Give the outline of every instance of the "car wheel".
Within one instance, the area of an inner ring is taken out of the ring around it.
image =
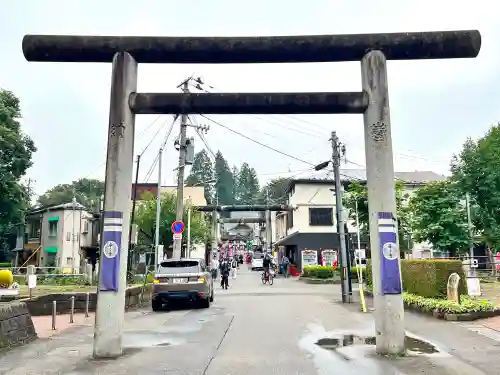
[[[208,299],[202,299],[200,302],[200,307],[203,308],[209,308],[210,306],[210,298],[206,298]]]
[[[159,311],[161,311],[163,306],[162,307],[162,303],[157,301],[152,301],[152,310],[156,312]]]

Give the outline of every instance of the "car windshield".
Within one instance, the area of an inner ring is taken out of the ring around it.
[[[158,269],[158,274],[169,274],[190,273],[195,273],[199,272],[199,262],[195,260],[180,260],[178,261],[172,261],[162,262]]]

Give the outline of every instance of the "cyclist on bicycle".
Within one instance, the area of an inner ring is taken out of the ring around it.
[[[272,265],[272,263],[270,255],[267,252],[263,259],[263,266],[266,278],[268,279],[270,275],[270,271],[269,273],[270,268]]]

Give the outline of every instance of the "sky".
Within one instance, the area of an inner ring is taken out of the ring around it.
[[[500,117],[500,67],[500,27],[492,1],[407,0],[351,1],[329,0],[289,1],[167,0],[120,1],[71,0],[2,0],[0,4],[0,38],[2,49],[0,60],[0,87],[12,91],[20,98],[23,115],[23,129],[34,141],[38,149],[33,159],[35,165],[27,172],[35,193],[41,194],[52,186],[85,177],[104,179],[109,106],[111,64],[48,63],[26,62],[20,48],[24,34],[202,36],[261,36],[398,32],[478,29],[482,35],[482,50],[476,59],[388,62],[388,75],[395,171],[429,170],[443,174],[448,173],[451,156],[458,153],[467,137],[480,138]],[[143,64],[139,66],[138,92],[178,92],[177,85],[191,75],[202,77],[213,92],[266,92],[361,91],[360,62],[346,63],[199,65]],[[363,120],[361,115],[234,116],[210,116],[215,120],[264,144],[315,164],[330,158],[329,133],[335,130],[346,148],[348,162],[341,168],[362,168],[366,163],[364,153]],[[260,146],[211,123],[205,139],[213,153],[220,149],[231,166],[246,162],[256,169],[262,183],[274,178],[294,176],[310,166]],[[171,121],[171,115],[160,116],[142,115],[136,117],[136,138],[134,154],[139,154],[150,144],[143,155],[139,172],[141,183],[145,180]],[[172,143],[180,131],[177,124],[165,150],[162,184],[173,185],[178,155]],[[187,135],[195,137],[196,152],[206,147],[190,128]],[[157,172],[154,168],[148,182],[157,182]],[[193,120],[208,125],[207,120],[193,115]]]

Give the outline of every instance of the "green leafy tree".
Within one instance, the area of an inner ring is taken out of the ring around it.
[[[234,203],[234,178],[231,170],[226,160],[219,150],[216,155],[215,162],[214,170],[215,184],[215,194],[219,204],[226,205],[230,205]]]
[[[239,179],[240,172],[237,166],[235,164],[232,169],[233,183],[233,196],[234,204],[240,204],[241,191],[241,187],[239,184],[240,180]]]
[[[481,234],[484,241],[494,248],[500,247],[500,123],[491,127],[489,131],[483,137],[476,141],[469,138],[465,143],[460,153],[454,156],[451,163],[452,178],[456,183],[463,200],[466,194],[470,195],[472,214],[476,234]]]
[[[413,214],[412,221],[413,235],[416,241],[421,242],[429,242],[435,250],[449,251],[451,256],[455,256],[460,253],[467,251],[469,240],[466,209],[461,201],[461,196],[454,183],[447,181],[432,182],[416,190],[409,201],[409,207]]]
[[[278,178],[272,180],[265,185],[261,190],[259,200],[263,205],[269,200],[269,204],[286,205],[288,201],[288,198],[286,192],[290,184],[290,178]]]
[[[29,205],[29,193],[27,189],[21,182],[22,177],[25,175],[26,171],[32,164],[32,154],[37,151],[32,139],[23,133],[19,121],[21,114],[19,99],[12,92],[0,89],[0,251],[5,250],[7,246],[7,238],[13,234],[17,225],[21,222],[24,213]]]
[[[354,181],[349,184],[343,198],[344,207],[348,210],[349,219],[356,225],[356,213],[357,211],[360,228],[360,232],[362,236],[369,236],[369,221],[368,198],[366,183]],[[408,250],[412,247],[411,238],[411,219],[412,213],[408,206],[408,200],[409,196],[404,191],[404,187],[403,183],[399,181],[395,183],[396,197],[396,213],[398,224],[398,230],[399,244],[402,251]]]
[[[140,230],[138,238],[139,245],[149,245],[154,243],[155,232],[156,228],[156,197],[152,194],[148,192],[143,195],[143,200],[138,204],[136,216],[136,223]],[[160,227],[160,244],[163,244],[167,249],[173,242],[173,234],[170,227],[176,218],[176,194],[163,194],[161,200]],[[202,213],[192,209],[191,216],[191,243],[204,242],[210,237],[210,226]],[[183,222],[188,223],[188,212],[189,206],[185,206]],[[183,241],[186,242],[187,236],[183,236]]]
[[[71,184],[59,184],[50,189],[38,198],[38,203],[42,206],[46,206],[64,204],[72,201],[74,195],[77,201],[77,202],[89,209],[96,209],[101,196],[104,195],[104,182],[100,180],[83,178],[72,182]]]
[[[189,175],[185,182],[187,186],[204,186],[205,199],[209,205],[212,202],[214,189],[214,166],[208,154],[205,149],[203,149],[195,155],[192,167]]]
[[[257,202],[259,198],[260,189],[257,174],[254,168],[251,168],[248,163],[243,163],[241,167],[237,176],[236,182],[237,192],[237,199],[240,204],[253,204]]]

